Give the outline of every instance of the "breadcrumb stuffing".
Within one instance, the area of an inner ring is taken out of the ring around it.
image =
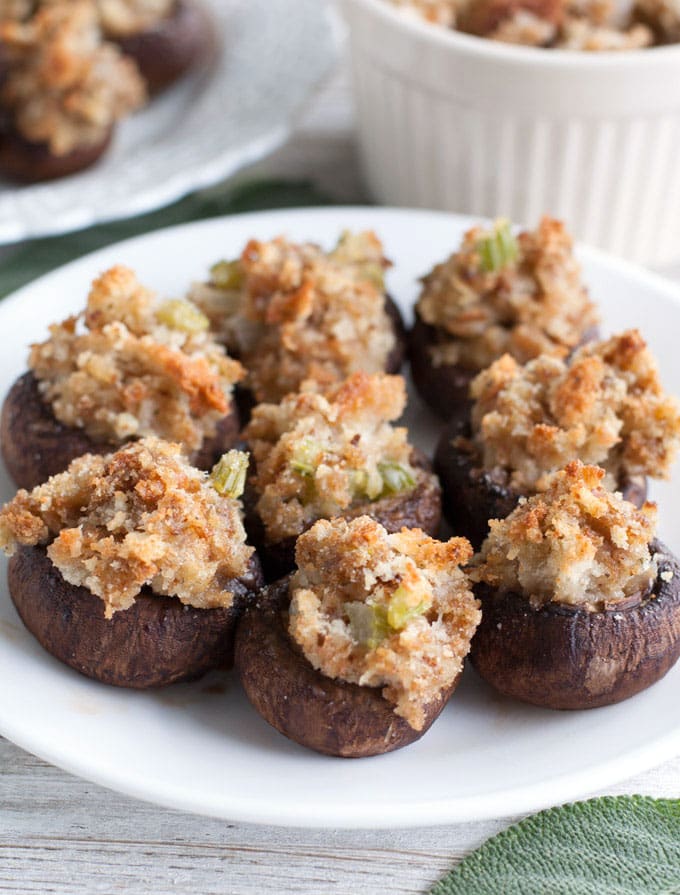
[[[351,507],[362,506],[389,493],[413,491],[425,473],[410,466],[413,447],[409,444],[407,429],[389,424],[401,416],[406,403],[406,387],[402,377],[377,374],[356,373],[342,383],[323,392],[313,391],[313,384],[308,382],[306,391],[289,395],[279,404],[259,404],[243,434],[255,458],[256,472],[251,482],[258,495],[257,509],[270,542],[301,534],[316,519],[336,516]]]
[[[572,461],[565,469],[556,474],[545,492],[520,501],[518,507],[504,520],[490,520],[490,532],[469,573],[473,580],[483,582],[503,592],[514,592],[527,596],[536,608],[551,602],[573,605],[599,610],[618,604],[649,588],[657,573],[657,564],[649,549],[656,527],[656,504],[647,502],[640,510],[603,486],[604,470]]]
[[[394,705],[394,710],[417,731],[424,727],[427,706],[456,680],[482,615],[461,567],[473,554],[469,543],[464,538],[453,538],[447,542],[436,541],[417,529],[402,529],[400,533],[388,534],[378,523],[365,516],[352,520],[320,521],[298,539],[296,555],[299,570],[292,577],[289,631],[312,666],[327,676],[370,687],[382,687],[382,696]]]
[[[11,555],[20,545],[47,545],[47,554],[69,584],[86,587],[104,602],[106,618],[131,606],[143,587],[149,587],[156,594],[176,597],[183,603],[199,608],[230,607],[234,595],[223,588],[226,581],[244,575],[254,549],[246,545],[239,501],[219,495],[205,474],[189,465],[179,446],[149,437],[107,456],[85,455],[73,461],[67,470],[29,492],[22,490],[0,511],[0,547]]]
[[[583,19],[574,19],[563,24],[558,45],[566,50],[585,50],[589,52],[600,52],[604,50],[639,50],[645,47],[651,47],[654,42],[654,36],[651,30],[645,25],[638,23],[625,28],[598,27]]]
[[[519,233],[517,257],[495,270],[484,269],[480,246],[489,233],[482,227],[474,227],[466,233],[461,248],[423,278],[423,289],[417,304],[418,313],[425,322],[437,328],[442,337],[441,342],[431,347],[433,365],[457,364],[471,370],[484,369],[506,351],[522,363],[541,354],[565,357],[597,322],[596,311],[581,280],[581,269],[573,254],[572,241],[561,222],[544,217],[537,230]]]
[[[672,43],[680,41],[680,0],[635,0],[633,11],[633,16],[652,28],[661,43]]]
[[[625,476],[644,475],[667,479],[680,442],[680,404],[663,392],[655,360],[638,330],[629,330],[610,339],[582,346],[567,362],[544,355],[522,366],[507,354],[477,376],[471,385],[473,437],[481,455],[482,466],[489,470],[504,470],[508,475],[510,485],[523,492],[545,489],[550,474],[575,458],[605,467],[615,487]]]
[[[359,370],[371,373],[384,371],[390,351],[395,347],[395,334],[385,308],[383,271],[389,264],[384,257],[381,243],[372,232],[355,234],[345,232],[334,250],[327,253],[312,243],[292,243],[281,237],[269,242],[250,241],[238,260],[215,265],[213,272],[225,267],[229,273],[221,287],[215,276],[209,284],[198,284],[192,289],[191,298],[207,315],[231,352],[242,360],[248,371],[247,385],[252,389],[258,401],[276,402],[300,388],[303,381],[312,379],[323,385],[334,383]]]
[[[96,11],[87,0],[60,0],[43,7],[28,22],[6,21],[0,25],[0,39],[9,68],[0,93],[1,105],[12,114],[15,127],[24,138],[34,143],[46,143],[51,153],[58,156],[67,154],[79,147],[97,144],[106,139],[114,123],[141,106],[145,100],[145,87],[134,63],[123,56],[115,45],[103,42]]]
[[[33,13],[35,4],[34,0],[0,0],[0,22],[13,21],[23,21]]]
[[[139,33],[151,28],[170,15],[178,0],[95,0],[98,9],[102,27],[107,35],[119,38]]]
[[[586,51],[611,51],[643,48],[655,43],[655,32],[667,40],[680,40],[680,5],[677,0],[637,0],[632,16],[627,16],[610,0],[482,0],[390,0],[394,5],[436,24],[467,31],[493,40],[520,45]]]
[[[119,266],[109,269],[93,282],[84,313],[51,326],[49,340],[32,346],[28,365],[38,380],[41,394],[50,405],[56,418],[65,425],[82,428],[95,440],[119,444],[128,439],[154,435],[182,443],[188,452],[199,449],[205,439],[215,435],[217,425],[231,409],[232,385],[244,375],[240,364],[229,358],[208,332],[208,321],[188,302],[159,303],[155,294],[141,285],[132,270]]]
[[[407,13],[421,17],[432,23],[452,28],[455,27],[457,12],[461,4],[460,0],[392,0],[393,4]]]

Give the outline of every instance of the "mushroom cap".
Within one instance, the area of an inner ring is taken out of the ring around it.
[[[502,694],[539,706],[556,709],[586,709],[612,704],[628,698],[645,689],[663,677],[680,657],[680,562],[660,541],[656,540],[649,546],[658,561],[658,574],[650,592],[622,605],[599,611],[553,603],[534,610],[524,595],[510,592],[502,594],[481,583],[473,589],[482,603],[482,621],[472,641],[470,660],[480,676]]]
[[[235,595],[230,608],[200,609],[184,605],[176,598],[156,595],[144,590],[129,609],[116,612],[110,620],[105,618],[103,601],[87,589],[68,584],[49,558],[44,547],[23,547],[9,561],[8,580],[11,598],[24,624],[46,650],[58,659],[83,674],[107,684],[137,689],[145,689],[197,678],[216,667],[230,667],[233,662],[233,641],[237,619],[263,582],[256,554],[245,576],[224,582],[224,588]]]
[[[236,631],[235,665],[248,698],[260,715],[272,726],[291,740],[321,753],[340,757],[357,758],[386,753],[406,746],[420,738],[438,717],[458,683],[460,676],[426,708],[426,719],[422,730],[416,731],[394,711],[394,706],[383,697],[379,688],[366,687],[330,678],[315,669],[290,637],[286,626],[290,578],[286,577],[264,589],[256,603],[246,611]]]

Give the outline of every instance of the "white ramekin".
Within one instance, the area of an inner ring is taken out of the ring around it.
[[[405,14],[384,0],[341,0],[349,24],[362,159],[367,183],[376,200],[385,204],[442,209],[492,217],[502,215],[532,226],[544,212],[563,218],[577,238],[642,263],[659,266],[680,262],[680,45],[623,52],[591,53],[518,47],[485,40],[426,23]]]

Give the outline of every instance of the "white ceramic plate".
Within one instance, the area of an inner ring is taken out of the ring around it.
[[[355,827],[413,826],[502,816],[532,810],[584,795],[660,763],[680,752],[680,718],[677,711],[680,666],[651,689],[620,705],[579,713],[543,711],[496,697],[469,668],[458,691],[431,730],[414,746],[385,756],[357,761],[325,758],[295,745],[273,730],[251,709],[233,676],[222,675],[148,694],[118,690],[85,679],[48,656],[22,627],[7,595],[4,564],[0,570],[0,732],[33,753],[72,772],[119,791],[168,806],[236,820],[300,826]],[[179,295],[217,259],[236,255],[249,237],[270,238],[282,232],[297,240],[313,239],[330,246],[343,228],[374,228],[397,266],[389,274],[389,288],[407,312],[417,295],[417,278],[454,247],[471,220],[438,213],[382,209],[349,208],[286,211],[239,216],[178,227],[125,242],[85,257],[33,283],[0,304],[3,351],[0,355],[0,394],[24,369],[27,342],[44,338],[46,324],[82,307],[89,281],[112,263],[125,263],[137,269],[143,281],[170,295]],[[606,331],[639,324],[660,359],[665,385],[680,393],[680,354],[676,346],[680,323],[680,293],[667,282],[595,252],[582,250],[586,278],[603,311]],[[680,480],[653,489],[661,504],[661,534],[676,551],[680,548]],[[431,447],[436,429],[431,416],[414,400],[409,422],[422,445]],[[0,483],[0,498],[7,499],[13,492],[5,473]]]
[[[165,205],[196,189],[209,186],[272,151],[288,137],[296,112],[334,62],[336,54],[335,24],[325,0],[201,0],[212,12],[220,43],[219,52],[199,70],[190,75],[117,128],[113,146],[96,165],[82,173],[46,184],[18,186],[0,180],[0,243],[76,230],[93,224],[138,214]]]

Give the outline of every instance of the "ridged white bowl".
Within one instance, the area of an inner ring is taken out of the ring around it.
[[[383,0],[341,0],[350,30],[362,160],[368,185],[377,201],[387,204],[449,210],[487,216],[502,215],[532,226],[544,211],[564,219],[577,238],[642,263],[659,266],[680,262],[680,45],[626,52],[588,53],[518,47],[485,40],[429,24],[403,14]]]

